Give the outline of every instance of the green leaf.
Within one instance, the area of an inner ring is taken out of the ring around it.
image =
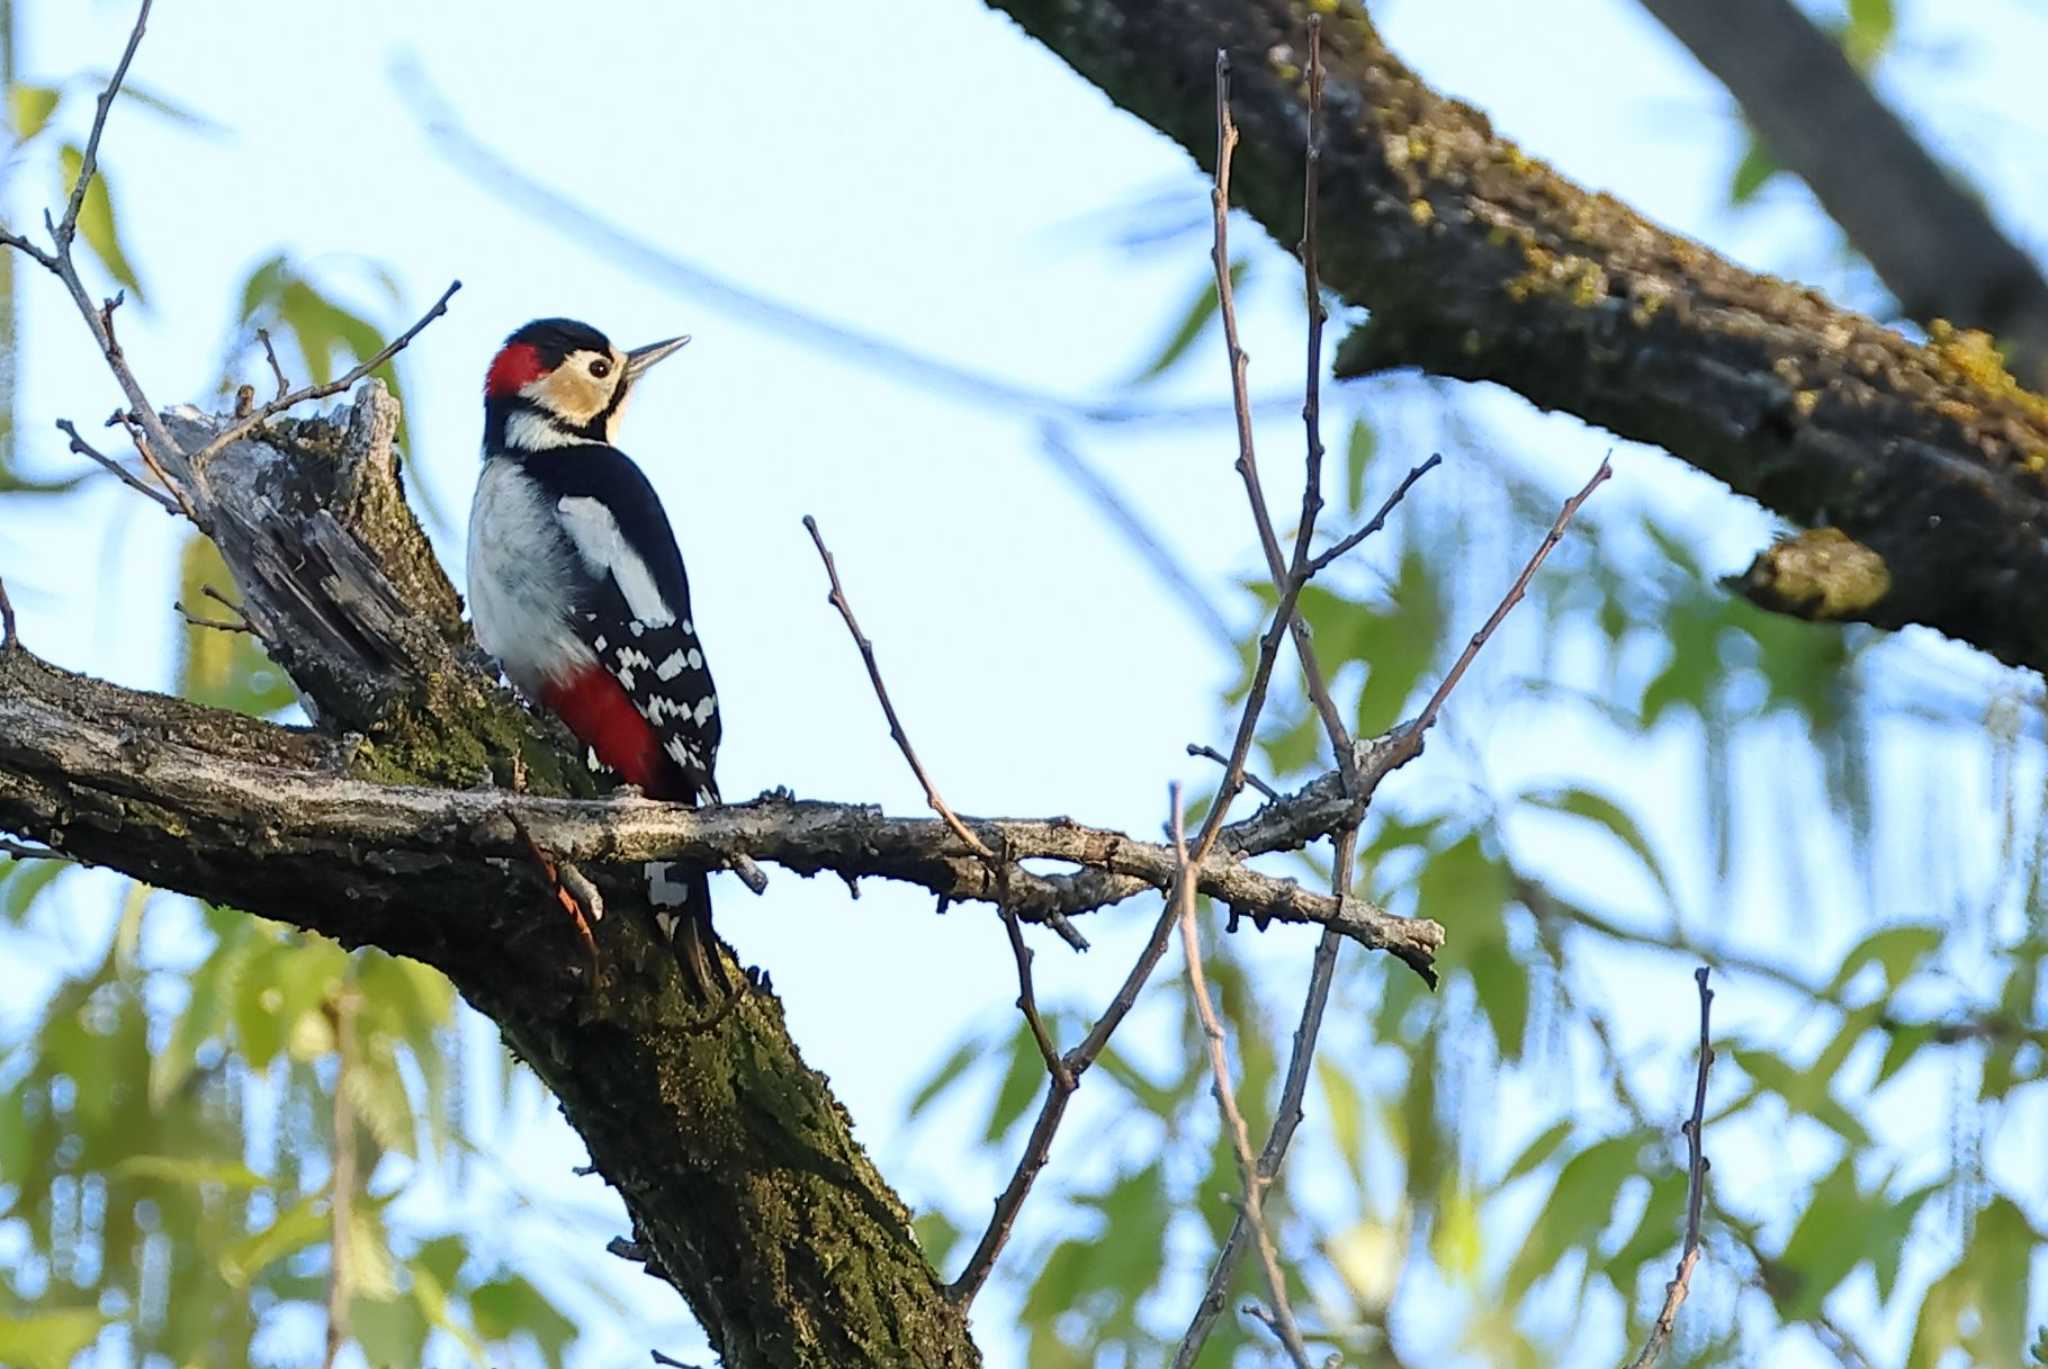
[[[553,1305],[535,1286],[522,1276],[512,1275],[484,1283],[468,1293],[470,1313],[477,1330],[487,1341],[502,1342],[521,1334],[530,1335],[542,1349],[550,1366],[558,1368],[579,1334],[578,1328]]]
[[[1620,1186],[1637,1172],[1644,1143],[1642,1135],[1631,1133],[1592,1145],[1565,1162],[1547,1202],[1508,1269],[1503,1293],[1509,1303],[1518,1303],[1538,1279],[1553,1269],[1570,1251],[1590,1249],[1611,1218]]]
[[[1743,155],[1733,172],[1729,192],[1730,205],[1741,206],[1753,200],[1765,185],[1784,169],[1758,135],[1751,132]]]
[[[105,166],[97,166],[92,184],[87,188],[77,222],[78,229],[88,246],[113,278],[129,292],[138,304],[145,301],[144,292],[120,242]],[[60,155],[60,189],[67,202],[83,168],[83,151],[74,144],[66,144]]]
[[[122,1178],[152,1179],[193,1186],[216,1185],[233,1189],[250,1190],[268,1187],[269,1181],[240,1162],[192,1157],[153,1155],[133,1155],[117,1163],[110,1172]]]
[[[1825,1299],[1867,1255],[1858,1236],[1870,1218],[1869,1204],[1856,1188],[1853,1158],[1845,1156],[1839,1166],[1817,1184],[1777,1263],[1784,1276],[1771,1287],[1782,1290],[1777,1299],[1781,1315],[1788,1321],[1804,1321],[1817,1315]]]
[[[1682,1228],[1689,1192],[1689,1175],[1682,1170],[1667,1170],[1651,1180],[1650,1191],[1635,1230],[1616,1253],[1603,1264],[1602,1271],[1612,1284],[1625,1296],[1632,1294],[1640,1270],[1646,1262],[1678,1246],[1683,1236]]]
[[[1377,441],[1375,430],[1363,416],[1354,419],[1349,434],[1346,449],[1346,502],[1348,511],[1354,515],[1361,514],[1368,471],[1376,454]]]
[[[26,916],[36,897],[63,875],[77,867],[67,860],[51,858],[18,859],[10,857],[0,864],[0,882],[6,883],[5,911],[9,921],[19,925]]]
[[[28,1315],[11,1314],[0,1319],[0,1363],[23,1369],[66,1369],[78,1355],[97,1339],[108,1318],[94,1311],[81,1309]]]
[[[1492,1029],[1503,1060],[1519,1061],[1526,1036],[1530,1007],[1530,984],[1527,970],[1502,937],[1490,937],[1476,941],[1465,960],[1480,1004]]]
[[[908,1104],[908,1115],[913,1118],[919,1115],[941,1095],[951,1088],[980,1057],[986,1048],[983,1041],[971,1038],[958,1046],[953,1052],[918,1089]]]
[[[222,1252],[218,1261],[219,1273],[232,1289],[243,1290],[268,1266],[318,1242],[328,1235],[329,1225],[324,1198],[308,1196],[281,1214],[264,1229],[229,1244]]]
[[[227,1021],[229,1006],[223,988],[233,980],[234,964],[242,958],[237,951],[224,949],[216,951],[191,978],[188,1002],[174,1025],[164,1048],[152,1054],[149,1065],[148,1095],[152,1109],[161,1112],[190,1076],[196,1065],[196,1054],[201,1045],[217,1036]]]
[[[1131,385],[1141,386],[1158,379],[1183,359],[1200,339],[1219,311],[1219,301],[1212,271],[1205,271],[1192,299],[1167,337],[1158,355],[1131,379]],[[1232,264],[1229,275],[1234,288],[1245,279],[1248,263],[1241,260]]]
[[[61,92],[54,88],[17,83],[10,88],[10,115],[17,142],[26,142],[36,136],[45,126],[61,101]]]
[[[1316,1059],[1317,1076],[1322,1089],[1333,1135],[1333,1141],[1361,1193],[1365,1186],[1366,1120],[1363,1098],[1351,1077],[1326,1054]]]
[[[1921,1306],[1908,1363],[1909,1369],[1934,1369],[1952,1349],[1965,1350],[1968,1363],[1986,1365],[2019,1364],[2024,1353],[2029,1265],[2032,1246],[2031,1231],[2025,1215],[2008,1199],[2001,1197],[1990,1203],[1978,1216],[1970,1244],[1955,1267],[1930,1288]]]
[[[1446,1171],[1430,1235],[1431,1257],[1439,1269],[1456,1281],[1468,1285],[1476,1284],[1483,1249],[1480,1205],[1471,1189],[1458,1178],[1454,1171]]]
[[[1880,1065],[1873,1088],[1886,1082],[1909,1062],[1920,1048],[1936,1038],[1938,1031],[1935,1023],[1920,1023],[1891,1028],[1891,1039]]]
[[[297,694],[287,674],[269,660],[253,634],[187,623],[183,625],[177,680],[180,695],[195,702],[257,716],[268,716],[296,702]],[[211,540],[196,531],[189,534],[181,551],[179,601],[196,616],[231,622],[233,614],[205,596],[208,588],[233,596],[233,577]]]
[[[1841,35],[1842,45],[1852,63],[1860,70],[1867,71],[1889,46],[1896,27],[1896,17],[1892,0],[1848,0],[1849,24]]]
[[[1511,1165],[1494,1187],[1495,1192],[1504,1189],[1546,1163],[1570,1135],[1574,1126],[1573,1119],[1567,1118],[1557,1122],[1534,1138]]]
[[[1032,1032],[1020,1018],[1017,1029],[1011,1036],[1009,1066],[997,1091],[994,1105],[983,1136],[983,1142],[990,1144],[998,1142],[1022,1116],[1037,1093],[1039,1082],[1046,1072]]]
[[[1454,937],[1477,938],[1499,927],[1512,887],[1507,867],[1487,854],[1475,832],[1430,857],[1416,879],[1419,915],[1441,922]]]
[[[424,1365],[423,1349],[431,1326],[417,1299],[410,1296],[395,1296],[387,1299],[355,1297],[350,1306],[351,1331],[369,1363],[376,1367]]]
[[[931,1210],[917,1214],[912,1225],[920,1247],[935,1270],[942,1270],[947,1267],[952,1253],[962,1234],[959,1228],[942,1212]]]
[[[1615,801],[1593,790],[1576,785],[1522,793],[1521,800],[1533,806],[1576,817],[1603,828],[1633,854],[1656,884],[1668,912],[1675,918],[1679,916],[1679,907],[1673,888],[1653,848],[1634,817]]]
[[[1882,967],[1888,989],[1896,989],[1929,957],[1939,950],[1945,938],[1945,929],[1930,924],[1907,924],[1880,929],[1868,936],[1844,956],[1838,971],[1825,992],[1830,996],[1840,994],[1862,969],[1873,963]]]

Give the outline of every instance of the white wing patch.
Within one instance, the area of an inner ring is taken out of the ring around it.
[[[661,627],[674,623],[674,613],[664,601],[650,570],[624,537],[611,511],[599,500],[586,496],[563,496],[556,505],[558,517],[583,563],[593,575],[610,576],[617,584],[635,621],[632,626],[637,636],[642,627]]]

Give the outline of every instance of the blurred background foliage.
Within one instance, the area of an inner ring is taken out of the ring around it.
[[[2035,1129],[2025,1191],[1993,1182],[1984,1159],[2042,1111],[2048,833],[2028,760],[2041,729],[2035,681],[1936,678],[1887,637],[1764,615],[1716,585],[1683,509],[1594,501],[1488,661],[1489,715],[1574,737],[1614,763],[1571,775],[1499,774],[1474,736],[1433,740],[1427,789],[1388,785],[1365,834],[1359,892],[1450,929],[1439,993],[1383,959],[1346,955],[1296,1157],[1268,1202],[1307,1322],[1351,1363],[1552,1365],[1594,1332],[1640,1340],[1675,1260],[1687,1188],[1679,1143],[1693,1062],[1630,1054],[1610,1026],[1616,969],[1686,986],[1697,962],[1781,1001],[1791,1032],[1717,1031],[1707,1258],[1742,1281],[1732,1297],[1695,1287],[1671,1364],[1765,1363],[1789,1326],[1842,1364],[1883,1363],[1835,1295],[1854,1280],[1878,1315],[1911,1325],[1909,1365],[2048,1363],[2048,1335],[2034,1327],[2048,1161]],[[532,1281],[493,1257],[475,1226],[404,1219],[409,1188],[461,1188],[490,1145],[474,1128],[537,1089],[432,971],[130,885],[103,953],[0,1047],[0,1364],[61,1369],[95,1346],[98,1364],[242,1366],[280,1364],[288,1331],[339,1317],[370,1363],[565,1364],[579,1329]],[[1023,1360],[1036,1367],[1161,1363],[1233,1213],[1234,1159],[1219,1132],[1184,983],[1162,972],[1144,1007],[1163,1032],[1130,1029],[1102,1062],[1116,1102],[1066,1137],[1034,1201],[1060,1213],[1023,1231],[996,1276],[1021,1285]],[[1355,390],[1330,395],[1331,526],[1357,524],[1431,446],[1449,456],[1380,538],[1303,594],[1303,609],[1361,735],[1381,733],[1415,706],[1553,516],[1555,497],[1498,448],[1459,391],[1411,383],[1397,424]],[[270,382],[259,329],[294,376],[322,381],[378,348],[406,301],[377,265],[273,256],[249,271],[220,366],[220,395]],[[1015,1154],[1045,1079],[1033,1037],[1005,1006],[941,1051],[910,1107],[928,1151]],[[1300,984],[1268,973],[1209,916],[1207,951],[1255,1137],[1270,1127]],[[17,164],[40,168],[53,197],[70,184],[99,72],[30,85],[13,70],[13,5],[0,1],[0,63]],[[292,688],[246,633],[193,624],[183,632],[177,684],[188,698],[264,716],[291,716]],[[1901,758],[1930,743],[1985,754],[2005,817],[1993,887],[1959,879],[1943,772]],[[1745,911],[1762,877],[1790,908],[1849,886],[1868,924],[1830,967],[1760,950]],[[83,239],[130,309],[147,309],[148,222],[123,201],[115,147],[82,217]],[[15,259],[0,258],[0,519],[95,475],[21,475],[14,431]],[[1221,354],[1207,278],[1185,300],[1161,302],[1156,353],[1123,383],[1134,399]],[[1320,731],[1304,698],[1282,692],[1268,712],[1256,769],[1286,787],[1324,769]],[[63,862],[0,863],[0,912],[27,937],[58,935],[42,914]],[[1891,0],[1854,0],[1826,16],[1861,70],[1880,70],[1896,27]],[[194,535],[181,558],[180,601],[195,617],[222,618],[205,591],[233,592],[212,546]],[[933,1261],[950,1273],[986,1213],[932,1209],[918,1223]],[[1694,778],[1647,809],[1613,777],[1654,752]],[[1753,205],[1781,173],[1753,136],[1727,177],[1731,206]],[[1177,227],[1131,229],[1124,250],[1201,258],[1198,204]],[[1246,291],[1297,289],[1292,261],[1262,240],[1235,266]],[[1254,1362],[1271,1352],[1256,1324],[1226,1316],[1203,1363]],[[1249,580],[1223,618],[1242,627],[1245,668],[1271,587]],[[123,96],[204,138],[206,121],[133,88]],[[1086,1003],[1051,1001],[1048,1020],[1063,1041],[1085,1029]],[[1899,1117],[1897,1097],[1946,1099],[1932,1153],[1926,1116]],[[1665,833],[1697,827],[1705,861],[1673,860]],[[1598,848],[1634,875],[1588,882],[1583,852]],[[1236,1299],[1261,1296],[1248,1263]]]

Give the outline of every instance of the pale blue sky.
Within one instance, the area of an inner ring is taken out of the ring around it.
[[[1030,420],[929,393],[645,278],[486,194],[439,156],[393,73],[420,70],[475,134],[543,180],[690,261],[813,314],[1030,387],[1082,397],[1105,393],[1146,358],[1208,267],[1199,236],[1128,252],[1110,241],[1128,208],[1162,194],[1201,214],[1205,190],[1188,159],[974,0],[643,7],[566,21],[562,7],[373,1],[338,8],[165,0],[135,66],[134,79],[215,119],[227,132],[200,135],[123,107],[104,152],[151,307],[122,313],[123,342],[158,403],[206,398],[249,266],[283,247],[347,280],[358,257],[394,270],[405,301],[390,307],[367,281],[353,295],[389,324],[410,320],[454,276],[466,287],[407,355],[416,474],[450,516],[435,541],[458,571],[485,361],[504,332],[538,314],[580,315],[628,345],[689,331],[694,344],[643,388],[623,435],[667,500],[686,554],[728,730],[720,780],[734,797],[774,785],[917,812],[922,797],[891,745],[798,520],[818,516],[922,754],[956,808],[1156,828],[1168,780],[1208,781],[1182,747],[1220,733],[1218,694],[1235,667],[1043,458]],[[1443,88],[1481,105],[1532,153],[1743,260],[1871,301],[1801,193],[1775,186],[1765,209],[1734,220],[1722,208],[1740,134],[1720,94],[1634,4],[1619,0],[1406,0],[1374,7],[1397,48]],[[720,885],[720,929],[773,975],[809,1061],[829,1074],[871,1149],[909,1198],[979,1212],[1013,1157],[980,1157],[939,1126],[902,1127],[904,1099],[970,1023],[1006,1022],[1015,988],[1000,928],[978,908],[935,919],[923,895],[777,874],[766,900]],[[0,531],[0,562],[30,646],[57,663],[145,687],[168,682],[176,526],[105,482],[60,504],[21,504]],[[2033,68],[2048,36],[2038,5],[1987,2],[1942,22],[1921,0],[1886,89],[1933,125],[2025,241],[2048,235]],[[1449,728],[1504,793],[1528,776],[1597,783],[1630,795],[1685,875],[1705,870],[1689,737],[1620,757],[1606,732],[1520,707],[1491,712],[1484,673],[1450,708]],[[1250,619],[1234,579],[1256,568],[1227,423],[1147,432],[1077,431],[1083,450],[1149,516],[1237,625]],[[1603,504],[1650,503],[1702,532],[1716,569],[1737,569],[1768,532],[1758,511],[1665,459],[1488,390],[1470,394],[1463,413],[1561,496],[1613,447],[1617,473]],[[97,424],[116,394],[55,284],[24,268],[23,442],[34,469],[70,471],[51,419]],[[550,1245],[547,1221],[511,1224],[508,1254],[588,1263],[631,1303],[637,1319],[590,1319],[580,1364],[639,1363],[649,1343],[686,1358],[695,1334],[676,1299],[602,1255],[605,1217]],[[1674,1116],[1692,1023],[1685,967],[1616,960],[1605,979]],[[25,80],[106,67],[126,34],[125,4],[21,4]],[[1807,907],[1760,873],[1728,925],[1816,964],[1841,945],[1860,894],[1846,878]],[[550,1108],[536,1107],[501,1147],[514,1182],[600,1215],[615,1209],[599,1181],[564,1179],[583,1152]],[[1077,960],[1049,941],[1039,958],[1041,994],[1100,1005],[1151,915],[1134,906],[1089,921],[1097,950]],[[1255,391],[1292,389],[1301,369],[1292,282],[1269,268],[1244,301]],[[1903,730],[1880,748],[1885,766],[1954,768],[1960,829],[1989,830],[1983,747]],[[1424,383],[1396,379],[1348,389],[1332,407],[1370,403],[1391,450],[1418,458],[1445,439]],[[1926,641],[1899,649],[1900,668],[1981,696],[2001,677],[1972,654]],[[1260,429],[1276,503],[1295,498],[1299,422],[1283,405]],[[1016,1364],[1012,1291],[998,1284],[976,1310],[992,1366]],[[1720,1183],[1769,1182],[1781,1169],[1769,1137],[1715,1159]],[[1931,1080],[1888,1111],[1938,1144],[1945,1093]],[[1203,355],[1167,391],[1192,404],[1227,398],[1222,358]],[[10,222],[29,222],[53,179],[37,164],[15,170],[4,192]],[[1281,930],[1259,948],[1278,984],[1300,978],[1312,940]],[[1564,866],[1598,884],[1635,878],[1593,845],[1557,845]],[[1795,1029],[1722,984],[1723,1023]],[[1075,1162],[1099,1116],[1084,1094],[1055,1162]],[[82,920],[105,915],[102,887],[75,881],[67,898]],[[1958,886],[1990,882],[1990,852],[1958,853]],[[1504,1151],[1519,1143],[1510,1085],[1490,1139]],[[1452,783],[1426,759],[1395,784]],[[1307,1178],[1330,1159],[1311,1137],[1300,1157]],[[1279,265],[1253,223],[1237,237]],[[1910,835],[1922,814],[1881,814]],[[1442,479],[1443,499],[1484,469]]]

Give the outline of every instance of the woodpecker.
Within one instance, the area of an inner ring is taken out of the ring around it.
[[[471,509],[467,561],[469,598],[476,636],[519,690],[560,717],[585,746],[591,767],[614,773],[650,797],[702,806],[719,801],[714,772],[721,727],[714,687],[692,617],[685,567],[666,513],[644,472],[613,443],[629,393],[643,374],[689,341],[679,336],[625,353],[587,324],[559,318],[533,321],[509,335],[486,372],[483,466]],[[646,868],[656,919],[700,993],[727,982],[711,927],[708,879],[704,869],[655,863]]]

